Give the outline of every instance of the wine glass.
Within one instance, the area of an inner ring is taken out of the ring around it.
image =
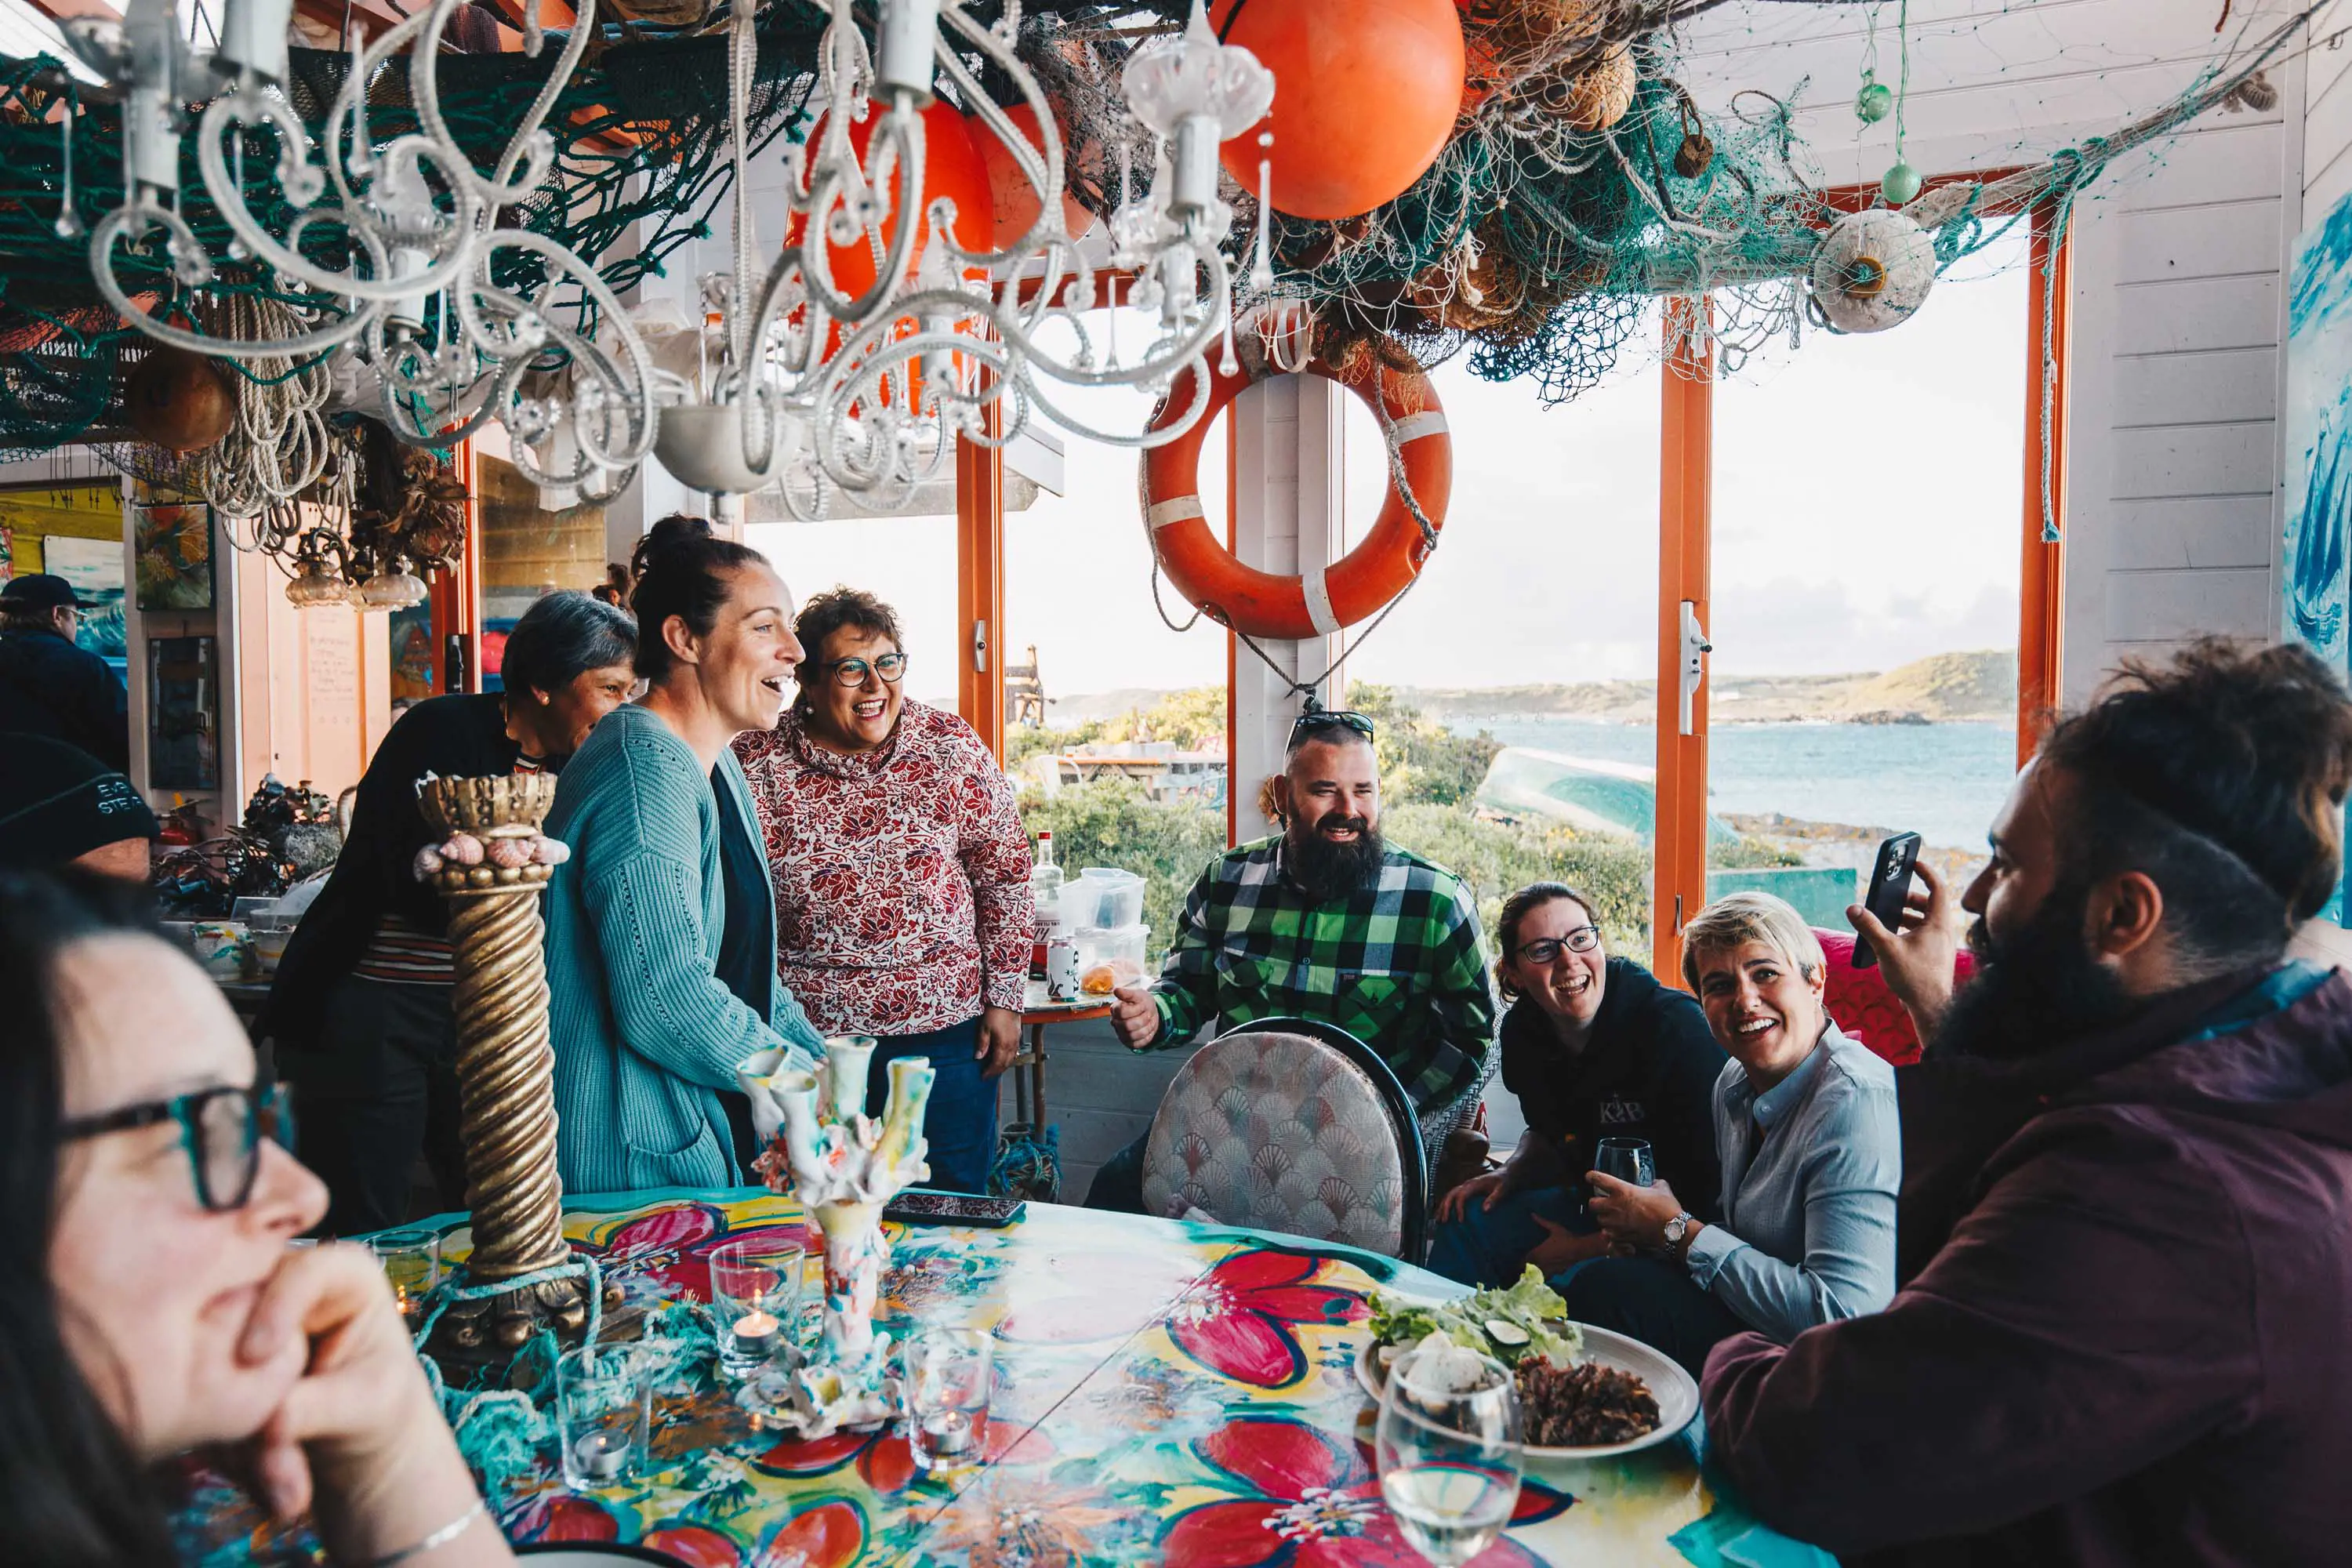
[[[1633,1185],[1646,1187],[1653,1185],[1655,1179],[1653,1149],[1648,1140],[1630,1137],[1601,1138],[1596,1145],[1592,1169]]]
[[[1520,1484],[1520,1417],[1511,1374],[1496,1362],[1474,1352],[1447,1347],[1402,1355],[1392,1365],[1384,1387],[1376,1428],[1376,1457],[1383,1499],[1403,1538],[1439,1568],[1459,1568],[1492,1544],[1514,1514]]]

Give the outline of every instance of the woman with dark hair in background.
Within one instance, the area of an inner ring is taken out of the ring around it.
[[[961,718],[903,698],[906,657],[895,613],[873,595],[844,588],[813,597],[801,612],[794,632],[809,657],[798,671],[800,697],[773,727],[735,740],[759,810],[781,921],[777,969],[824,1033],[877,1036],[868,1111],[881,1114],[887,1061],[909,1055],[930,1061],[939,1073],[925,1117],[932,1186],[984,1193],[996,1146],[996,1079],[1015,1057],[1034,926],[1028,881],[1033,862],[1013,790],[989,749]]]
[[[608,716],[566,769],[545,831],[572,847],[572,860],[557,869],[545,903],[562,1180],[573,1193],[733,1184],[741,1179],[734,1131],[721,1094],[735,1091],[737,1065],[761,1050],[782,1049],[812,1061],[822,1040],[775,972],[775,910],[748,784],[729,743],[740,733],[773,725],[800,658],[787,588],[758,552],[712,535],[706,521],[675,515],[656,523],[635,554],[633,605],[641,630],[636,669],[650,684],[644,697]]]
[[[427,1156],[443,1209],[465,1207],[451,992],[453,974],[443,900],[414,875],[415,851],[442,837],[425,821],[415,789],[423,775],[484,776],[557,769],[602,718],[625,700],[635,680],[635,626],[625,612],[572,591],[544,595],[520,618],[505,644],[502,692],[435,697],[402,714],[381,742],[359,786],[351,835],[327,883],[302,918],[281,961],[261,1029],[275,1040],[280,1073],[299,1086],[300,1156],[327,1181],[331,1200],[325,1225],[331,1234],[355,1235],[400,1224],[410,1216],[409,1181],[420,1150]]]
[[[199,1447],[253,1483],[257,1499],[283,1521],[309,1511],[333,1561],[476,1568],[511,1562],[420,1369],[383,1274],[362,1248],[289,1249],[288,1242],[318,1221],[327,1200],[320,1183],[272,1141],[276,1095],[256,1083],[254,1053],[218,990],[187,956],[139,921],[142,892],[84,876],[0,873],[0,992],[12,999],[11,1026],[0,1032],[0,1243],[12,1266],[0,1274],[0,1559],[49,1568],[165,1568],[176,1563],[164,1461]]]

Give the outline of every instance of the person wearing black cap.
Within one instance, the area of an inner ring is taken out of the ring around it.
[[[12,734],[0,747],[0,869],[53,868],[69,865],[102,875],[144,884],[151,873],[151,845],[159,834],[158,821],[129,779],[79,749],[43,736]]]
[[[80,613],[89,607],[65,578],[45,573],[17,576],[0,588],[0,734],[43,734],[80,748],[119,771],[129,766],[128,699],[124,685],[102,658],[76,645],[75,633]]]

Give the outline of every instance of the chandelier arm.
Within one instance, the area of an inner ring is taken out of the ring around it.
[[[558,277],[578,287],[596,308],[598,319],[614,324],[626,363],[625,370],[602,344],[551,317],[537,304],[488,284],[486,259],[482,280],[460,300],[460,316],[479,319],[479,302],[485,300],[519,316],[529,316],[583,372],[592,374],[621,402],[631,433],[622,446],[613,448],[589,431],[586,409],[574,405],[575,437],[582,449],[603,467],[632,470],[651,452],[656,434],[656,368],[640,335],[627,328],[625,309],[600,276],[572,252],[546,237],[524,230],[501,229],[489,236],[490,250],[520,249],[538,255],[551,266],[550,290]],[[529,356],[520,356],[515,363],[527,365]]]
[[[1056,238],[1067,238],[1062,219],[1061,195],[1066,177],[1066,159],[1056,117],[1040,82],[993,28],[975,22],[964,10],[962,0],[948,0],[940,17],[943,28],[954,31],[1007,76],[1034,115],[1044,146],[1042,155],[982,86],[944,33],[934,42],[937,65],[960,89],[961,100],[971,106],[989,133],[997,137],[1037,196],[1038,213],[1026,232],[1003,248],[977,252],[964,251],[949,237],[950,247],[959,257],[987,268],[1019,258]]]
[[[155,204],[134,201],[104,216],[91,232],[92,279],[104,299],[124,320],[146,336],[169,345],[215,357],[244,359],[265,357],[303,357],[330,351],[363,331],[369,317],[359,313],[299,339],[244,342],[218,338],[177,327],[140,308],[121,287],[110,265],[110,251],[118,237],[135,224],[141,233],[151,221],[194,244],[194,237],[176,214]]]
[[[1205,353],[1183,368],[1192,372],[1194,395],[1192,404],[1178,419],[1165,426],[1148,425],[1141,434],[1134,436],[1101,431],[1058,408],[1033,380],[1024,388],[1038,408],[1055,426],[1085,438],[1134,450],[1148,450],[1168,444],[1192,429],[1206,413],[1209,404],[1209,378]]]
[[[225,119],[249,124],[236,93],[215,100],[204,116],[197,151],[205,184],[223,218],[247,249],[279,273],[320,292],[382,305],[443,289],[468,269],[472,237],[478,226],[478,199],[458,181],[472,170],[457,149],[437,147],[430,139],[414,134],[402,136],[384,150],[384,179],[398,183],[400,172],[428,157],[451,184],[459,207],[452,229],[457,237],[457,247],[414,276],[393,278],[389,252],[364,200],[298,214],[296,230],[318,221],[337,221],[368,255],[371,277],[327,271],[268,233],[247,207],[228,171],[221,148]],[[278,106],[262,94],[266,120],[277,125]],[[320,343],[323,349],[348,339],[347,335]],[[411,175],[422,187],[422,171]]]

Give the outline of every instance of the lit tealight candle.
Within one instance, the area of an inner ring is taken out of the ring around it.
[[[583,1475],[601,1480],[618,1479],[626,1466],[632,1444],[629,1435],[616,1430],[598,1430],[583,1435],[574,1444],[574,1457],[577,1468]]]
[[[751,1359],[763,1359],[771,1355],[778,1345],[782,1326],[779,1318],[762,1310],[755,1309],[735,1322],[732,1331],[738,1354]]]

